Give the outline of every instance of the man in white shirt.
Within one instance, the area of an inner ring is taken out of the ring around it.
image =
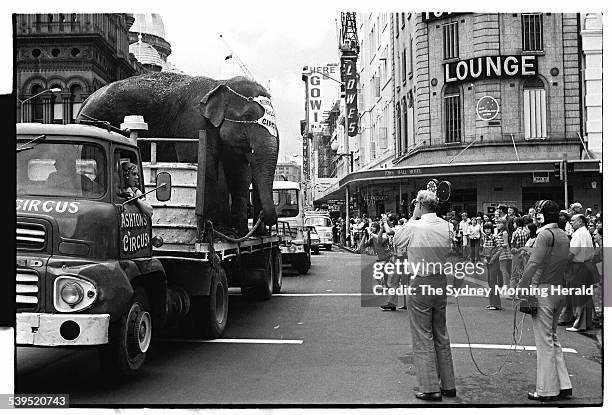
[[[468,219],[468,215],[464,212],[462,215],[462,219],[459,225],[459,230],[461,234],[462,238],[462,255],[464,259],[468,259],[469,255],[469,243],[468,239],[470,222]]]
[[[568,274],[569,278],[569,284],[570,288],[590,287],[592,283],[590,271],[585,263],[592,260],[594,252],[594,248],[591,235],[586,226],[588,222],[587,218],[581,214],[575,214],[571,220],[571,225],[574,230],[570,242],[570,265]],[[571,295],[571,303],[575,319],[573,325],[565,330],[574,332],[587,330],[592,328],[592,317],[593,301],[591,295]]]

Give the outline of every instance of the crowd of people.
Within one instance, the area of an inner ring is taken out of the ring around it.
[[[441,218],[436,214],[437,198],[434,193],[422,190],[413,203],[414,215],[409,219],[388,212],[377,218],[352,218],[348,224],[341,218],[334,222],[334,236],[336,241],[359,252],[375,255],[380,263],[414,256],[413,249],[427,247],[428,255],[439,262],[444,261],[444,256],[456,256],[462,262],[481,262],[485,265],[490,292],[487,310],[502,310],[499,292],[507,292],[510,299],[517,300],[513,288],[540,287],[551,289],[551,293],[562,287],[576,289],[568,294],[536,294],[537,312],[531,313],[537,353],[537,369],[536,390],[528,393],[528,398],[535,400],[571,399],[572,387],[556,332],[558,326],[566,325],[569,332],[585,331],[600,325],[603,312],[601,287],[603,254],[603,216],[577,202],[562,211],[556,201],[540,200],[526,212],[520,212],[516,207],[500,204],[492,215],[449,212]],[[420,391],[415,397],[426,400],[439,400],[444,396],[456,396],[450,343],[445,320],[446,296],[424,296],[417,294],[404,299],[403,309],[408,309]],[[409,281],[402,281],[403,276],[389,274],[383,283],[390,289],[407,283],[412,287],[425,285],[442,287],[446,280],[442,274],[421,272]],[[385,311],[397,311],[398,295],[388,295],[386,304],[380,307]],[[444,255],[439,249],[431,249],[447,242]]]
[[[480,261],[486,265],[488,282],[492,289],[487,310],[502,310],[501,300],[494,287],[502,288],[501,292],[516,288],[531,254],[538,231],[542,226],[538,221],[535,207],[531,207],[525,212],[521,212],[517,207],[500,204],[490,216],[481,212],[471,216],[466,212],[451,211],[442,217],[451,224],[453,233],[453,253],[460,260],[475,262]],[[584,331],[600,325],[603,312],[601,296],[602,251],[603,247],[603,218],[600,212],[594,212],[592,208],[584,209],[581,203],[575,202],[567,209],[560,211],[558,224],[571,240],[574,234],[572,246],[579,254],[569,261],[574,262],[588,263],[586,271],[582,271],[575,275],[576,266],[570,266],[566,272],[565,285],[569,287],[582,285],[586,283],[594,286],[595,292],[594,298],[577,298],[569,295],[561,319],[560,325],[569,325],[568,331]],[[372,237],[374,236],[382,241],[385,234],[384,222],[400,227],[409,221],[406,217],[388,211],[379,218],[355,217],[350,219],[348,237],[344,218],[339,218],[333,221],[333,232],[334,242],[350,248],[355,252],[378,256]],[[386,239],[391,253],[393,247],[392,236]],[[394,309],[392,302],[388,308]],[[508,298],[517,298],[513,295]]]

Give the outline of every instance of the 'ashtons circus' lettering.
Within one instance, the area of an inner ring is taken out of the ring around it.
[[[45,201],[34,199],[16,199],[16,210],[22,212],[26,212],[49,213],[53,212],[60,213],[68,213],[73,214],[78,212],[80,202],[45,200]]]
[[[125,212],[121,214],[121,228],[124,229],[140,228],[148,226],[148,219],[147,215],[141,213],[131,212]]]
[[[133,233],[128,231],[122,238],[122,251],[129,254],[133,253],[145,248],[149,248],[150,238],[148,232],[140,233]]]

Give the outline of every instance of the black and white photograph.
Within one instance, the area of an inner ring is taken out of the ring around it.
[[[547,4],[486,5],[385,2],[313,2],[242,2],[212,5],[177,2],[86,4],[67,2],[8,6],[4,18],[5,55],[13,64],[3,72],[10,117],[4,117],[5,136],[15,135],[15,162],[9,165],[9,188],[15,179],[16,214],[7,218],[15,233],[15,297],[10,275],[8,303],[16,302],[0,338],[6,373],[0,384],[0,408],[204,408],[223,409],[360,408],[381,413],[391,408],[439,409],[497,407],[538,410],[562,407],[604,409],[604,312],[611,304],[612,286],[604,284],[605,247],[603,235],[606,194],[604,179],[604,9],[594,4],[574,4],[572,10]]]

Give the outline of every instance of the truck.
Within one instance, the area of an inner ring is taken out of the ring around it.
[[[306,211],[304,222],[306,226],[311,226],[315,228],[320,238],[320,245],[325,247],[327,251],[331,251],[333,243],[333,234],[331,217],[328,211],[320,211]]]
[[[304,223],[304,196],[301,190],[300,183],[287,180],[273,181],[273,199],[280,226],[286,226],[289,237],[289,243],[280,246],[284,264],[290,264],[299,274],[306,274],[311,266],[311,250],[316,249],[317,254],[320,246],[313,247],[311,233],[316,232],[313,227],[307,227]]]
[[[179,327],[183,335],[193,338],[214,338],[222,335],[228,322],[228,287],[240,287],[241,293],[254,301],[265,300],[282,289],[282,259],[280,248],[287,240],[278,227],[264,227],[265,232],[236,239],[220,234],[209,221],[204,228],[199,226],[205,192],[198,184],[203,181],[204,169],[198,164],[165,163],[156,160],[155,145],[150,145],[149,161],[145,164],[135,136],[108,125],[104,128],[94,125],[17,124],[16,203],[16,345],[46,347],[97,347],[102,367],[112,378],[123,379],[134,377],[146,361],[153,337],[167,327]],[[142,212],[134,201],[119,190],[124,186],[120,167],[127,161],[137,166],[140,179],[139,187],[155,210],[151,218]],[[72,179],[65,182],[50,180],[66,167],[72,169]],[[199,140],[190,140],[201,149],[206,138],[203,130]]]

